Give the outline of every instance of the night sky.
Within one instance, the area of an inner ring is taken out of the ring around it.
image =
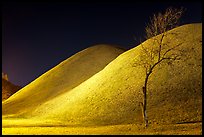
[[[166,8],[170,6],[178,8],[183,7],[187,9],[182,19],[180,24],[195,23],[202,22],[201,2],[195,2],[175,2],[174,3],[168,2],[160,3],[162,2],[151,2],[117,3],[102,3],[86,2],[88,3],[52,2],[48,3],[42,2],[26,2],[4,2],[2,5],[2,72],[8,73],[9,81],[17,85],[25,86],[44,73],[72,55],[90,46],[101,43],[108,44],[116,44],[127,49],[133,48],[139,44],[139,39],[143,38],[145,26],[149,21],[149,19],[154,13],[163,12]]]

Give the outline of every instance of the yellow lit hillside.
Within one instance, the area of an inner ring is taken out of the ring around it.
[[[109,63],[125,50],[118,48],[114,45],[99,44],[86,49],[76,54],[65,60],[55,67],[42,75],[38,78],[20,90],[12,96],[5,101],[3,103],[2,107],[2,111],[3,115],[12,117],[16,115],[23,114],[31,111],[45,102],[64,92],[66,92],[77,86],[81,83],[89,78],[93,75],[101,70]]]
[[[22,92],[19,92],[3,103],[3,127],[16,126],[51,126],[84,127],[92,126],[97,127],[91,134],[98,133],[97,131],[106,131],[110,133],[118,133],[145,134],[147,130],[136,127],[143,124],[142,111],[140,104],[143,98],[142,87],[144,83],[145,71],[141,66],[134,66],[139,60],[142,49],[140,45],[127,51],[120,55],[100,71],[76,86],[72,88],[63,88],[67,82],[74,79],[63,78],[54,79],[50,76],[51,81],[61,82],[56,91],[62,93],[48,98],[52,92],[46,93],[44,96],[44,91],[32,92],[28,98],[24,92],[29,92],[32,87],[32,83],[20,91],[26,90]],[[148,85],[147,102],[147,114],[150,125],[158,125],[159,131],[163,130],[163,125],[179,124],[168,129],[177,130],[184,130],[178,125],[188,123],[197,123],[202,122],[202,23],[184,25],[171,30],[169,32],[178,34],[177,37],[165,37],[164,41],[169,41],[169,45],[173,45],[179,42],[183,43],[179,48],[185,51],[185,55],[183,55],[181,60],[175,61],[171,66],[164,63],[156,67],[150,78]],[[18,112],[15,107],[21,107],[30,104],[39,104],[35,98],[39,92],[43,93],[37,96],[43,100],[39,105],[24,115],[20,115],[23,111]],[[149,39],[141,44],[147,47],[154,46],[153,39]],[[82,128],[78,129],[76,128],[71,131],[79,130],[77,133],[89,133],[94,129],[87,129],[87,132]],[[51,90],[48,82],[42,83],[41,78],[38,86],[45,86],[47,90]],[[12,119],[6,118],[11,112],[16,114]],[[63,67],[63,63],[46,73],[47,74],[55,69]],[[61,130],[56,128],[51,130],[53,134]],[[147,133],[156,133],[150,126],[148,130],[152,131]],[[60,71],[63,75],[67,75],[65,71]],[[84,72],[85,73],[90,67],[89,65]],[[20,105],[14,105],[17,101]],[[28,99],[22,102],[23,98]],[[161,35],[156,36],[158,39]],[[131,127],[135,124],[138,126]],[[43,95],[43,99],[39,96]],[[68,133],[62,131],[61,133]],[[77,68],[71,68],[75,70]],[[60,83],[56,83],[56,86]],[[121,126],[113,127],[117,125]]]
[[[34,116],[60,121],[67,124],[86,125],[105,125],[116,124],[141,123],[142,118],[141,111],[139,104],[142,100],[142,85],[144,82],[144,70],[140,67],[132,67],[134,63],[140,55],[141,47],[140,45],[122,54],[113,61],[102,70],[69,92],[66,92],[47,102],[38,107],[33,114]],[[185,49],[186,53],[185,57],[172,65],[162,65],[155,70],[150,78],[148,98],[147,101],[147,111],[150,123],[177,123],[201,121],[202,111],[202,51],[202,24],[192,24],[186,25],[171,30],[171,32],[175,32],[179,34],[177,37],[181,40],[183,44],[180,48]],[[143,45],[151,46],[151,38],[143,43]],[[169,37],[166,38],[170,39],[172,44],[178,41]]]

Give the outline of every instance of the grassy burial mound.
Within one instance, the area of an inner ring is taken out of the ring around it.
[[[9,81],[2,78],[2,101],[6,100],[8,98],[19,90],[21,89],[21,87],[13,84]]]
[[[143,99],[142,87],[144,83],[145,71],[143,67],[139,66],[135,66],[140,58],[142,49],[140,45],[123,53],[110,63],[101,71],[68,92],[65,92],[37,107],[30,115],[39,120],[48,119],[54,123],[58,121],[63,124],[84,126],[93,125],[109,125],[114,124],[143,123],[142,114],[140,103]],[[150,77],[148,85],[147,102],[147,114],[150,123],[158,123],[160,124],[197,122],[202,121],[202,74],[202,24],[192,24],[184,25],[168,31],[169,35],[163,39],[168,43],[168,45],[172,46],[179,43],[183,43],[179,46],[180,50],[185,51],[181,59],[176,61],[171,64],[163,63],[156,67],[153,73]],[[148,47],[155,45],[152,38],[142,43],[143,46]],[[172,35],[169,33],[176,33],[177,35]],[[155,37],[160,38],[161,34]]]
[[[51,99],[58,95],[68,91],[72,89],[88,79],[95,74],[101,70],[109,63],[113,60],[120,54],[124,52],[124,50],[112,45],[99,44],[88,48],[82,51],[81,51],[60,63],[60,64],[48,71],[26,86],[13,95],[7,100],[3,103],[2,107],[2,111],[3,117],[13,117],[28,113],[45,102],[46,101]]]

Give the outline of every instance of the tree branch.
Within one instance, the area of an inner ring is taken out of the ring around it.
[[[164,53],[162,58],[164,58],[167,53],[173,50],[182,44],[183,43],[179,43],[179,44],[165,51],[165,53]]]
[[[164,37],[164,33],[163,32],[159,45],[158,58],[158,62],[160,59],[161,50],[162,46],[162,42]]]

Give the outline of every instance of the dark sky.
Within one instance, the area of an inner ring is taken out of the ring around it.
[[[144,34],[145,25],[149,20],[153,13],[162,12],[168,7],[171,6],[178,8],[182,7],[186,8],[186,12],[182,18],[181,23],[182,24],[202,22],[201,9],[202,4],[199,2],[173,2],[175,3],[167,2],[151,2],[117,3],[83,3],[57,2],[44,3],[18,2],[13,3],[9,2],[4,2],[2,8],[2,72],[7,73],[11,82],[21,86],[25,86],[44,73],[72,55],[90,46],[101,43],[112,44],[117,44],[127,49],[132,48],[139,44],[139,40]],[[134,36],[138,41],[134,41]]]

